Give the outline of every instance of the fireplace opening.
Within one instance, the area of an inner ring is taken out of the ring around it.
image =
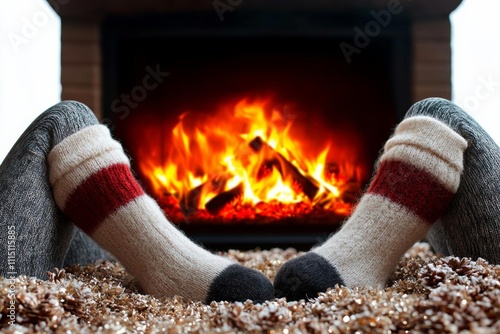
[[[186,17],[172,16],[111,17],[104,21],[102,46],[104,70],[104,115],[116,138],[121,141],[131,158],[132,166],[141,182],[173,222],[194,239],[213,249],[289,246],[305,250],[339,228],[342,221],[348,216],[371,176],[373,165],[385,140],[408,106],[409,96],[407,26],[397,21],[348,62],[339,44],[354,39],[352,28],[357,21],[337,16],[326,18],[319,14],[305,16],[310,25],[304,23],[304,14],[280,16],[276,13],[226,22],[222,25],[204,24],[203,16],[191,14]]]

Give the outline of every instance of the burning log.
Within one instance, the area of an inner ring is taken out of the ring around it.
[[[181,209],[184,214],[188,216],[199,208],[202,195],[210,192],[221,193],[224,189],[227,182],[231,177],[231,175],[227,173],[217,174],[212,177],[207,181],[196,187],[190,190],[186,195],[181,198],[180,203]]]
[[[212,199],[205,204],[205,209],[212,215],[216,215],[228,204],[244,193],[244,185],[241,183],[229,190],[224,191],[227,181],[231,178],[231,174],[227,173],[221,173],[214,176],[204,183],[192,189],[181,199],[180,204],[183,213],[188,215],[196,211],[202,203],[200,201],[204,194],[211,193],[217,194]],[[315,180],[304,175],[289,161],[285,157],[263,141],[260,137],[256,137],[249,144],[252,152],[262,155],[263,159],[261,168],[271,168],[275,167],[285,180],[289,180],[301,190],[309,199],[313,200],[316,196],[319,190],[319,186]]]
[[[275,150],[261,139],[258,135],[249,144],[252,150],[256,153],[264,153],[264,164],[275,166],[282,175],[284,179],[290,179],[300,187],[302,191],[309,199],[313,200],[319,189],[318,184],[313,180],[301,174],[299,170],[281,154]]]
[[[206,209],[210,214],[215,215],[219,213],[226,205],[230,203],[234,200],[239,196],[243,194],[244,190],[243,183],[239,183],[237,186],[229,190],[221,192],[216,196],[207,202],[205,206]]]
[[[203,189],[207,182],[204,183],[190,190],[186,195],[181,198],[179,202],[182,213],[186,216],[190,216],[193,212],[197,211],[198,206],[199,207],[201,196]]]

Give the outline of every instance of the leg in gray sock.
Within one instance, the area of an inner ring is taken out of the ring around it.
[[[416,103],[411,107],[406,116],[425,115],[439,120],[449,126],[468,141],[468,147],[464,154],[464,169],[458,190],[444,215],[434,225],[426,237],[436,252],[448,255],[477,258],[481,257],[494,264],[500,264],[500,149],[493,140],[476,121],[454,104],[447,100],[436,98],[431,98]]]
[[[15,246],[4,241],[0,247],[0,275],[6,276],[10,271],[20,275],[34,276],[44,278],[47,270],[52,270],[56,267],[62,267],[75,231],[75,227],[56,206],[49,183],[46,157],[51,149],[66,137],[83,128],[98,122],[92,112],[83,104],[72,101],[58,103],[40,115],[21,136],[0,166],[0,240],[12,241],[15,236]],[[90,252],[82,252],[75,260],[79,262],[90,262],[97,259],[90,257],[84,258],[90,254],[95,255],[100,252],[95,250]],[[93,244],[84,242],[87,247],[97,247]],[[15,250],[15,256],[11,253]]]

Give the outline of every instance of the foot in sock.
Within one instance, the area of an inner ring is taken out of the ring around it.
[[[362,197],[351,216],[338,232],[329,238],[326,242],[302,256],[289,261],[283,265],[277,274],[274,284],[276,297],[285,297],[289,300],[317,297],[318,293],[338,285],[353,287],[357,286],[384,287],[388,277],[394,270],[403,254],[417,241],[422,240],[435,221],[443,214],[458,188],[463,167],[463,155],[467,145],[466,140],[444,124],[428,116],[418,116],[405,119],[397,128],[393,136],[389,139],[379,160],[378,169],[367,191]]]
[[[112,253],[138,281],[146,293],[161,297],[179,295],[189,299],[206,302],[214,301],[243,301],[250,299],[257,303],[273,298],[273,285],[265,276],[254,270],[240,266],[229,260],[211,253],[195,244],[169,222],[156,202],[146,194],[131,173],[128,159],[119,143],[112,139],[108,129],[102,125],[94,125],[85,128],[66,138],[52,149],[48,158],[51,185],[57,205],[72,221],[104,248]]]

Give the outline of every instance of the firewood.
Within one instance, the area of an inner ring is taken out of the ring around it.
[[[227,182],[231,177],[231,175],[227,173],[218,173],[209,178],[209,180],[194,188],[189,191],[185,196],[181,197],[180,202],[181,209],[187,216],[194,212],[200,207],[200,203],[201,197],[203,193],[212,192],[219,193],[223,191]]]
[[[260,153],[264,154],[263,165],[271,165],[277,168],[277,169],[281,174],[284,179],[290,179],[299,186],[302,191],[309,199],[313,200],[319,190],[319,186],[316,181],[303,175],[298,169],[281,154],[275,150],[261,139],[258,135],[249,144],[252,150],[256,153]]]
[[[210,214],[215,215],[219,213],[224,207],[235,199],[239,196],[243,194],[244,188],[243,183],[239,183],[238,185],[231,189],[220,193],[214,197],[206,203],[205,208]]]
[[[190,190],[186,195],[181,198],[179,202],[182,213],[186,216],[190,216],[193,213],[197,211],[200,203],[201,196],[203,188],[207,183],[206,182]]]

